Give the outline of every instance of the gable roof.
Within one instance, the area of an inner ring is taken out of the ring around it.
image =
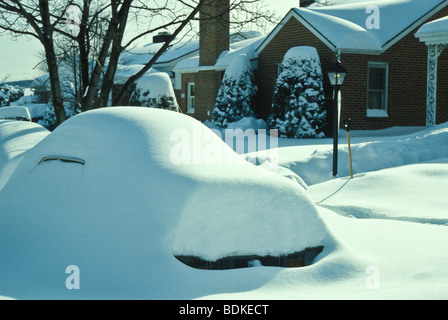
[[[259,36],[236,42],[230,44],[230,49],[221,53],[215,65],[211,66],[199,66],[199,51],[196,56],[183,60],[176,64],[174,71],[179,72],[193,72],[201,70],[225,70],[233,60],[240,55],[246,55],[249,60],[257,58],[255,50],[265,38],[265,36]]]
[[[199,37],[185,42],[181,41],[173,45],[156,61],[155,66],[156,68],[161,65],[173,63],[173,67],[180,61],[191,58],[197,57],[199,54]],[[120,57],[119,64],[126,65],[144,65],[149,61],[163,45],[165,43],[149,43],[137,47],[127,52],[124,52]],[[259,38],[262,34],[257,31],[248,31],[244,32],[238,32],[230,34],[231,51],[235,47],[239,47],[239,42],[250,41],[255,38]]]
[[[368,0],[360,2],[345,1],[340,4],[329,6],[312,6],[305,8],[293,8],[289,12],[265,40],[257,49],[257,53],[261,52],[291,18],[295,18],[330,48],[334,51],[374,54],[379,54],[385,51],[423,22],[443,8],[448,5],[448,0]],[[366,25],[366,21],[373,12],[366,10],[370,6],[375,6],[379,8],[380,29],[369,29]]]

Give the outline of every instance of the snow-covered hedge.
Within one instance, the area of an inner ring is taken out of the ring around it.
[[[174,111],[178,111],[178,105],[169,75],[160,71],[159,73],[152,73],[143,77],[137,82],[136,87],[130,98],[130,105],[135,106],[139,106],[155,108],[166,109]]]
[[[24,97],[24,90],[21,88],[17,86],[13,86],[6,84],[1,86],[0,87],[0,107],[9,106],[11,102],[12,102],[19,100],[23,95]]]
[[[257,90],[254,80],[254,73],[250,64],[250,62],[246,55],[240,55],[230,63],[224,75],[222,83],[218,93],[214,109],[212,115],[212,122],[216,125],[220,127],[226,128],[229,122],[230,123],[238,121],[245,117],[254,117],[255,102]]]
[[[272,113],[268,120],[269,126],[273,129],[279,129],[279,134],[292,138],[306,138],[323,137],[323,128],[326,118],[326,112],[324,109],[324,97],[322,77],[322,71],[318,54],[316,49],[312,47],[294,47],[287,52],[284,58],[281,66],[282,70],[277,80],[273,98]]]

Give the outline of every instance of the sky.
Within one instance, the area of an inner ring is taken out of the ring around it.
[[[10,36],[0,35],[0,84],[7,78],[7,81],[11,81],[27,79],[33,79],[42,73],[34,68],[39,63],[38,52],[41,47],[40,43],[35,39],[22,37],[13,41]],[[278,16],[283,17],[288,12],[290,8],[299,6],[299,0],[264,0],[269,9],[274,10]]]

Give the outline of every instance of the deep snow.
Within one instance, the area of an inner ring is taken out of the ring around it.
[[[414,132],[405,134],[401,127],[367,134],[352,132],[354,179],[348,179],[347,147],[343,131],[340,140],[339,177],[331,176],[331,139],[306,140],[278,139],[278,148],[242,155],[279,161],[278,175],[266,172],[251,164],[236,162],[235,153],[214,138],[218,136],[202,126],[191,128],[181,115],[172,118],[170,112],[136,108],[138,113],[117,109],[113,113],[95,112],[74,117],[27,152],[7,184],[0,192],[1,226],[0,295],[16,298],[64,298],[235,299],[446,299],[448,295],[448,224],[448,201],[446,197],[448,169],[448,123],[431,129],[409,128]],[[288,250],[290,246],[324,242],[325,248],[313,265],[302,268],[261,267],[222,271],[196,270],[183,265],[172,257],[173,252],[190,252],[212,258],[237,250]],[[221,157],[183,158],[182,136],[194,129],[203,141],[189,139],[191,150],[207,151],[201,154],[220,155],[213,146],[220,145],[230,160],[226,165],[216,164]],[[51,161],[35,167],[40,158],[50,153],[82,157],[87,165]],[[80,266],[80,290],[67,290],[65,268],[72,264]],[[187,163],[206,159],[212,165],[196,165]],[[302,186],[293,176],[304,178],[308,186]],[[255,121],[247,119],[239,123],[244,128]],[[142,116],[140,109],[152,116]],[[257,236],[262,230],[266,238]]]
[[[72,117],[27,152],[0,193],[1,234],[0,255],[0,290],[2,295],[21,299],[46,298],[146,298],[150,299],[191,298],[231,290],[232,286],[252,288],[252,283],[266,282],[266,275],[278,272],[270,269],[255,271],[248,282],[243,280],[247,272],[229,272],[224,275],[210,272],[204,273],[186,266],[175,259],[173,255],[194,255],[211,261],[231,255],[276,255],[287,254],[322,245],[331,247],[333,242],[310,197],[299,184],[243,160],[209,129],[191,117],[175,112],[151,108],[114,107],[85,113]],[[76,291],[65,289],[65,268],[72,265],[79,267],[83,289]],[[61,161],[41,161],[50,156],[82,159],[84,164]]]

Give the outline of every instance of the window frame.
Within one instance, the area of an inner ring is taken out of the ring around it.
[[[193,82],[188,82],[187,85],[187,89],[186,87],[187,93],[186,97],[187,99],[187,113],[192,114],[195,112],[195,107],[194,109],[195,103],[195,83]],[[193,94],[190,93],[192,93],[191,88],[193,88]]]
[[[385,62],[377,62],[369,61],[367,68],[367,89],[366,112],[366,117],[388,117],[388,111],[389,81],[389,63]],[[385,72],[384,86],[384,90],[372,89],[370,87],[370,69],[383,69]],[[382,100],[383,100],[381,108],[370,108],[370,92],[382,92]]]

